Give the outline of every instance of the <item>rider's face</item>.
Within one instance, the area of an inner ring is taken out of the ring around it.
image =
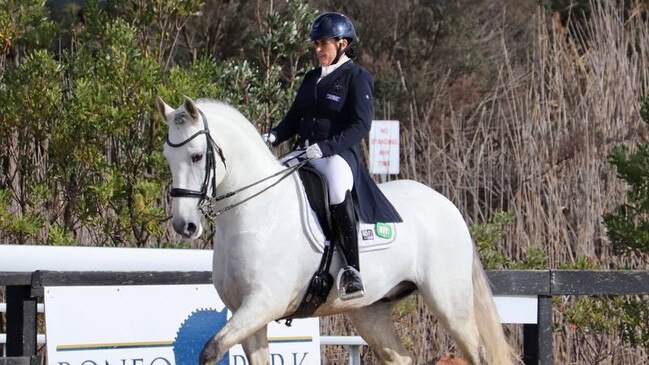
[[[338,44],[340,44],[342,49],[347,48],[347,40],[345,39],[335,40],[337,39],[325,39],[321,40],[315,40],[314,42],[315,52],[319,62],[320,66],[324,66],[323,67],[331,65],[337,54]]]

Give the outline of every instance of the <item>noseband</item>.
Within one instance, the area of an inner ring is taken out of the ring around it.
[[[170,197],[190,197],[199,199],[198,205],[201,206],[207,198],[216,196],[216,168],[215,151],[217,152],[224,166],[226,166],[226,164],[222,149],[218,146],[212,138],[209,132],[205,115],[201,110],[199,110],[203,123],[204,128],[183,141],[179,143],[171,143],[168,132],[165,138],[166,142],[170,147],[175,148],[180,147],[184,145],[200,135],[204,134],[206,136],[207,148],[205,159],[205,177],[200,191],[180,188],[170,188]],[[211,193],[208,197],[208,190],[210,186],[211,181]]]

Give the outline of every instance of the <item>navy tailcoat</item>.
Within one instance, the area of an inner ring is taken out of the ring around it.
[[[359,208],[359,215],[366,223],[387,222],[402,222],[401,218],[395,209],[378,188],[362,162],[360,151],[360,141],[369,134],[373,117],[373,77],[368,71],[349,60],[319,81],[321,68],[313,69],[306,74],[293,103],[283,120],[272,131],[277,137],[274,146],[298,134],[298,146],[308,140],[309,144],[318,143],[324,157],[339,155],[350,165],[354,178],[354,186],[352,194]]]

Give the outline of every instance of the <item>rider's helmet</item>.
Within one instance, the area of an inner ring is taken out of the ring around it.
[[[312,25],[310,35],[311,41],[326,39],[339,38],[347,39],[350,44],[356,39],[356,33],[353,25],[350,19],[341,13],[333,12],[328,12],[320,15],[315,19]]]

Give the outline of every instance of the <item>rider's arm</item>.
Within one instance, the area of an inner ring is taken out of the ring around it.
[[[290,108],[280,123],[274,128],[270,131],[276,136],[276,140],[272,144],[276,146],[294,136],[298,131],[300,116],[299,109],[296,104],[296,100],[294,100]]]
[[[285,116],[277,127],[273,128],[271,131],[277,138],[273,145],[277,145],[296,135],[300,130],[300,123],[304,115],[304,108],[309,106],[308,100],[312,99],[319,69],[308,71],[297,91],[296,96],[291,106]]]

